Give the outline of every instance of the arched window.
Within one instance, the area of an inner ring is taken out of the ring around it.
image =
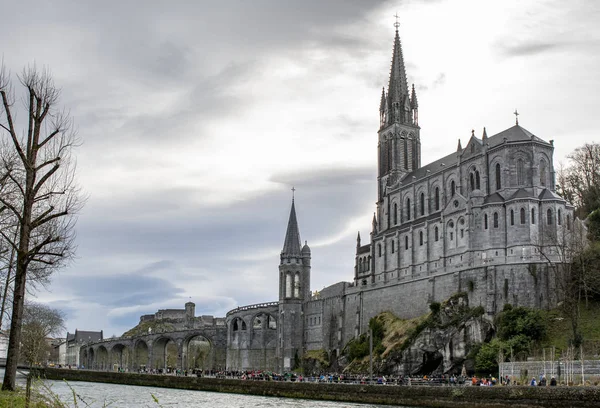
[[[533,207],[531,210],[531,223],[534,224],[535,224],[535,210]]]
[[[285,284],[285,297],[288,298],[292,297],[292,278],[290,273],[287,273],[285,279],[286,279]]]
[[[540,182],[541,186],[546,186],[546,164],[545,160],[542,159],[540,162]]]
[[[453,179],[451,182],[451,196],[452,198],[455,194],[455,182]]]
[[[435,226],[434,231],[434,238],[436,242],[439,240],[439,231],[437,226]]]
[[[362,258],[359,258],[358,271],[361,272],[363,271],[363,262]]]
[[[246,330],[247,328],[245,321],[242,320],[241,329],[242,330]]]
[[[391,242],[391,250],[392,254],[395,253],[395,242],[393,239]]]
[[[520,210],[520,222],[521,224],[525,224],[526,221],[525,210],[526,209],[522,208]]]
[[[409,240],[408,236],[405,236],[405,250],[408,250],[409,244]]]
[[[378,244],[378,256],[381,257],[382,255],[382,253],[381,244]]]
[[[470,175],[470,185],[471,191],[475,190],[475,182],[474,175],[472,172]]]
[[[496,190],[500,190],[501,188],[501,168],[499,163],[497,163],[495,167],[496,186]]]
[[[239,330],[238,323],[238,319],[236,319],[235,321],[234,319],[233,327],[233,331],[237,331]]]
[[[301,287],[300,276],[298,272],[296,272],[294,282],[294,297],[296,298],[300,298],[300,291]]]
[[[510,216],[510,224],[513,225],[514,225],[514,210],[511,209]]]
[[[407,220],[410,220],[411,218],[411,211],[410,198],[408,198],[406,202],[406,208]]]
[[[484,214],[484,229],[488,230],[488,215],[486,214]]]
[[[435,192],[435,210],[439,212],[440,204],[439,187],[436,187]]]
[[[406,136],[404,139],[404,168],[407,169],[408,169],[408,142]]]
[[[547,211],[547,223],[548,225],[552,225],[552,211],[553,210],[549,209]]]
[[[522,159],[518,159],[517,162],[517,185],[521,186],[525,184],[524,163]]]
[[[393,212],[393,221],[395,226],[397,223],[397,214],[398,216],[397,209],[397,203],[394,203]]]
[[[424,193],[421,193],[420,198],[420,214],[421,216],[425,215],[425,200]]]
[[[494,212],[493,216],[493,220],[494,228],[498,228],[499,222],[499,217],[497,212]]]
[[[558,209],[557,214],[557,223],[558,225],[562,225],[562,216],[561,211],[562,210]]]
[[[423,233],[421,230],[419,233],[419,240],[421,247],[423,244]]]
[[[475,173],[476,189],[481,189],[480,178],[480,176],[479,171],[476,171]]]

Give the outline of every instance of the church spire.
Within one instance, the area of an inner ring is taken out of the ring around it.
[[[405,68],[398,28],[400,23],[395,23],[396,28],[391,68],[387,94],[388,104],[388,108],[392,108],[390,113],[389,111],[390,123],[396,122],[401,123],[411,123],[404,113],[410,102]]]
[[[301,252],[301,243],[295,208],[294,198],[293,197],[291,208],[286,234],[282,251],[280,256],[300,256]]]

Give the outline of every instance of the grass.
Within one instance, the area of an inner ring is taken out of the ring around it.
[[[0,408],[25,408],[25,389],[18,389],[15,391],[4,391],[0,390]],[[55,403],[50,401],[45,397],[34,392],[33,391],[30,406],[32,408],[63,408],[66,406],[61,403]]]
[[[600,354],[600,321],[598,317],[600,314],[600,301],[589,300],[587,307],[585,301],[580,302],[579,308],[580,310],[579,329],[583,337],[584,355],[594,356]],[[541,345],[546,348],[554,346],[558,352],[566,349],[569,345],[573,337],[572,327],[570,319],[556,309],[548,312],[548,335],[546,340]]]

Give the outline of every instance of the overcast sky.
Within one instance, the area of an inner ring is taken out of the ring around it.
[[[367,242],[376,198],[376,148],[381,87],[387,86],[394,35],[394,13],[399,13],[401,39],[409,83],[415,83],[419,101],[423,165],[455,150],[459,137],[465,146],[473,128],[479,137],[485,125],[489,137],[513,125],[515,108],[522,126],[545,140],[555,140],[555,165],[577,146],[599,140],[600,118],[600,2],[592,0],[496,1],[467,0],[349,1],[338,0],[164,1],[0,0],[2,15],[0,51],[13,74],[32,62],[49,67],[63,92],[61,103],[72,112],[84,144],[76,150],[80,183],[90,197],[78,221],[78,253],[72,265],[56,274],[48,291],[39,292],[36,299],[66,311],[68,330],[104,330],[105,336],[118,335],[137,324],[140,315],[166,308],[181,308],[189,299],[196,303],[196,314],[221,316],[236,306],[277,300],[277,269],[290,207],[292,186],[296,186],[296,206],[301,236],[312,248],[312,291],[352,277],[357,230]]]

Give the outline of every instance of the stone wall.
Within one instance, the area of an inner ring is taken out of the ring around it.
[[[43,369],[36,372],[40,377],[55,380],[101,382],[128,385],[153,386],[170,388],[267,396],[350,402],[373,404],[402,405],[426,407],[490,407],[507,408],[536,407],[562,408],[566,407],[579,408],[587,408],[596,407],[600,398],[600,387],[522,387],[518,386],[504,387],[476,387],[468,386],[460,387],[402,386],[352,385],[264,381],[249,381],[222,379],[115,373],[75,370]]]

